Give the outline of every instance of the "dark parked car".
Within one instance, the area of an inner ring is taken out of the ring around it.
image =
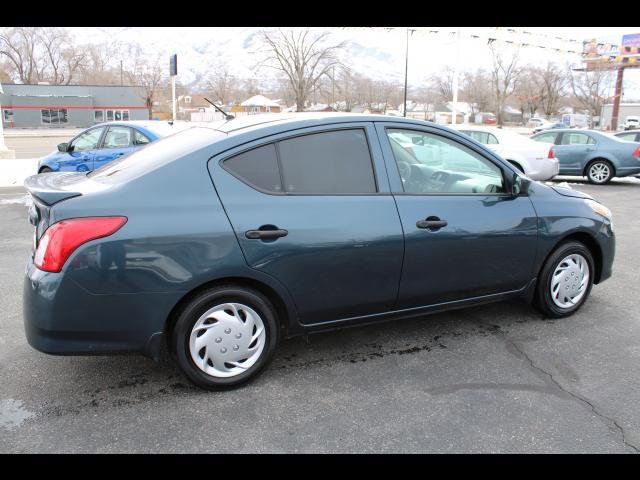
[[[559,122],[558,123],[546,124],[541,125],[535,128],[534,128],[533,132],[534,134],[547,130],[552,129],[567,128],[567,125],[563,123]]]
[[[38,173],[73,171],[87,172],[98,168],[151,142],[180,130],[183,126],[174,125],[167,122],[153,121],[124,121],[99,124],[85,130],[67,142],[59,144],[57,150],[40,159],[38,163]]]
[[[591,183],[602,184],[609,182],[612,178],[633,175],[640,173],[640,143],[634,143],[626,141],[612,135],[591,130],[565,129],[563,130],[545,131],[530,137],[536,141],[554,144],[553,150],[560,163],[559,175],[573,175],[586,176]]]
[[[616,137],[621,139],[622,140],[634,142],[640,142],[640,130],[631,130],[627,131],[624,131],[616,133],[615,134]]]
[[[614,233],[609,210],[586,194],[570,189],[548,186],[522,177],[510,164],[468,136],[429,122],[374,115],[322,114],[272,114],[233,120],[207,128],[194,127],[153,143],[92,173],[43,174],[30,177],[24,182],[34,201],[28,216],[35,227],[33,256],[29,258],[24,287],[24,318],[28,342],[39,351],[57,354],[86,354],[134,351],[157,357],[166,344],[184,373],[196,384],[211,389],[235,385],[254,377],[270,360],[280,338],[388,319],[419,316],[438,311],[513,298],[531,300],[546,316],[563,317],[573,314],[586,301],[592,286],[610,277],[614,255]],[[423,162],[396,140],[399,135],[422,136],[434,158]]]

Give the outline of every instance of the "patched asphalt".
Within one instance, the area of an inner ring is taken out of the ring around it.
[[[595,196],[613,210],[617,239],[617,251],[613,277],[592,290],[591,297],[578,314],[564,320],[548,320],[523,303],[510,302],[315,335],[283,342],[273,363],[258,379],[242,388],[225,392],[204,392],[192,386],[168,360],[158,364],[141,356],[58,357],[39,353],[26,344],[22,321],[22,280],[33,229],[26,220],[25,196],[18,188],[0,192],[0,452],[143,452],[345,452],[636,452],[640,450],[640,376],[639,223],[640,183],[617,181],[607,186],[571,185]]]

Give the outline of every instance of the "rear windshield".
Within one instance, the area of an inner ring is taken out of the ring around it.
[[[183,157],[193,152],[209,145],[226,136],[226,134],[210,128],[193,127],[148,144],[140,149],[107,164],[89,173],[87,177],[100,182],[114,184],[127,181],[166,164],[178,158]]]

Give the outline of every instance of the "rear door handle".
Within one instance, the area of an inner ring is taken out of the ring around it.
[[[448,223],[446,220],[442,220],[437,217],[430,216],[427,219],[416,222],[416,228],[427,229],[431,231],[435,231],[448,225]]]
[[[270,240],[274,240],[278,238],[286,236],[288,233],[288,231],[284,229],[266,229],[262,230],[249,230],[245,232],[246,238],[251,239]]]

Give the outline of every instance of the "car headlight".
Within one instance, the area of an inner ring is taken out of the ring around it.
[[[606,218],[612,222],[612,214],[610,210],[605,206],[593,200],[588,199],[584,199],[585,203],[595,212]]]

